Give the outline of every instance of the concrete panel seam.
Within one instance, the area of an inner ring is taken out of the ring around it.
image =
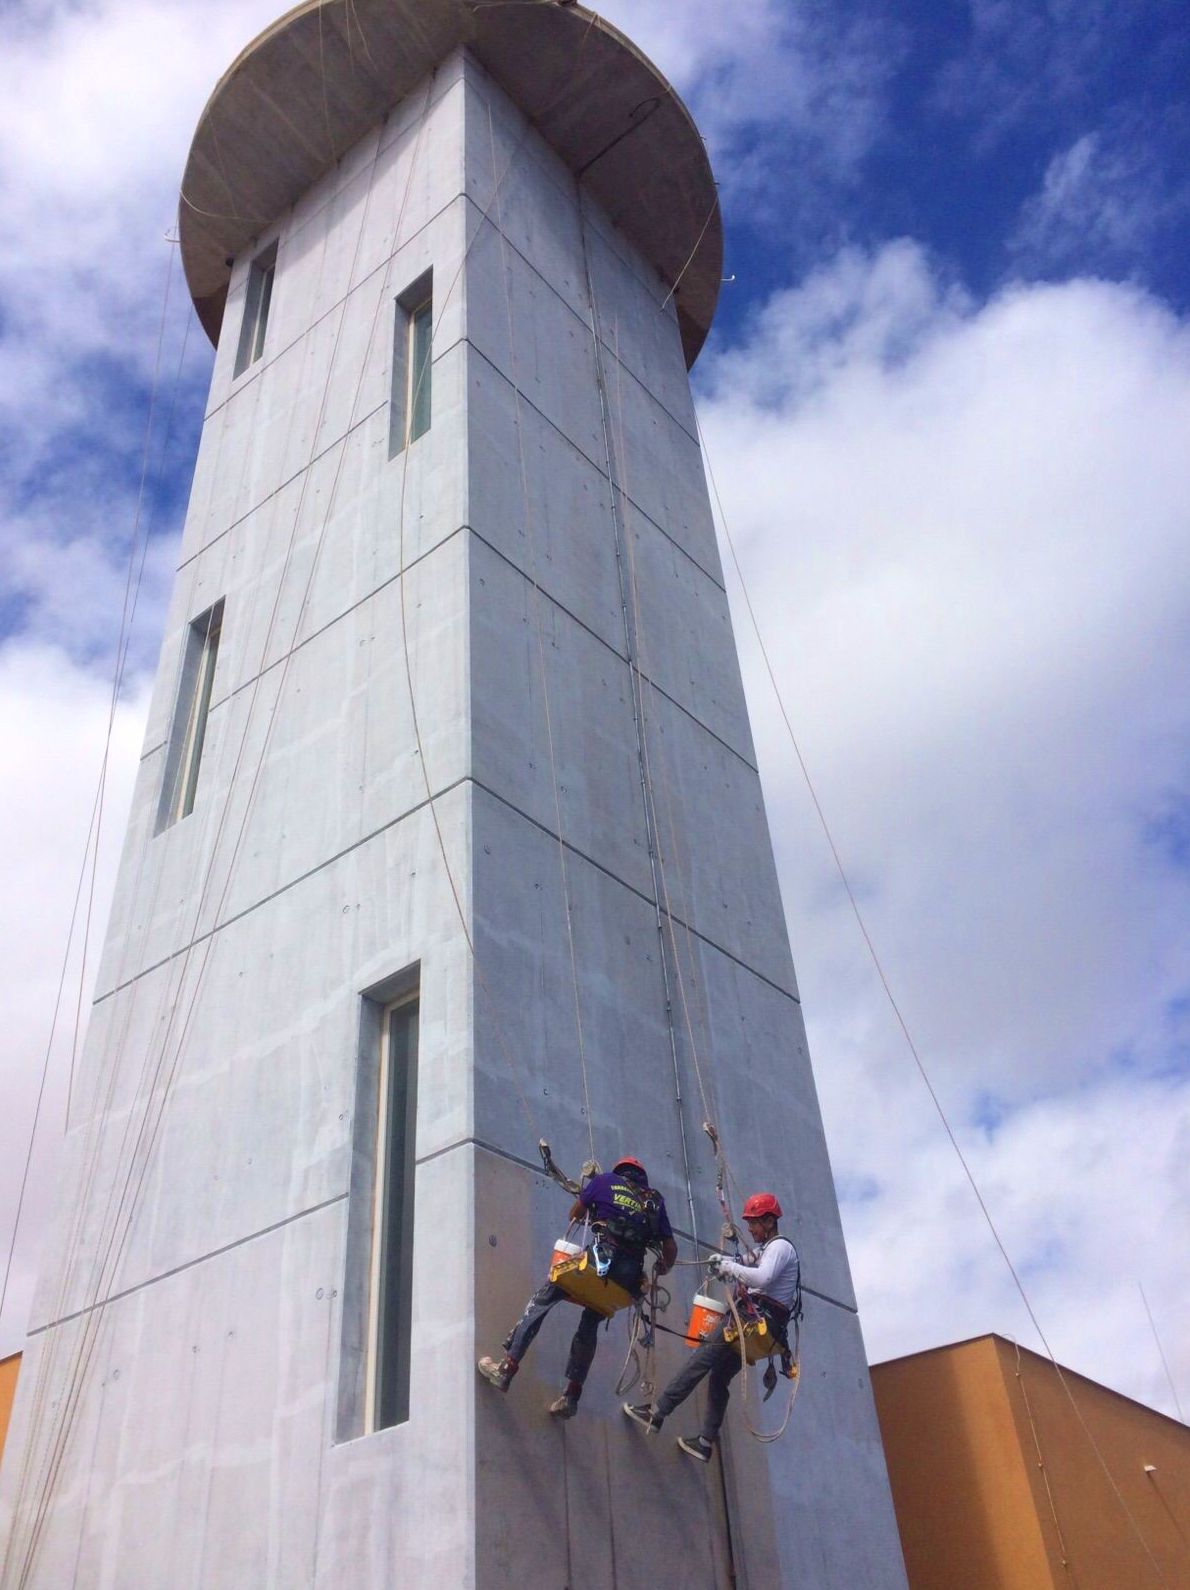
[[[333,314],[378,274],[388,270],[394,259],[429,227],[435,224],[461,199],[467,200],[467,195],[460,190],[444,203],[439,210],[406,238],[395,244],[392,253],[358,282],[351,286],[314,321],[285,345],[270,352],[267,358],[259,360],[249,367],[252,372],[231,381],[222,399],[203,416],[204,425],[221,411],[234,396],[246,391],[269,370],[274,363],[292,350],[313,333]]]
[[[417,1159],[415,1163],[419,1166],[430,1163],[448,1154],[469,1146],[482,1149],[510,1163],[514,1163],[539,1176],[543,1175],[541,1163],[525,1159],[475,1136],[468,1136],[459,1139]]]
[[[804,1295],[811,1296],[823,1303],[840,1309],[844,1312],[858,1318],[858,1305],[846,1302],[819,1291],[803,1282],[801,1289]]]
[[[31,1338],[62,1326],[141,1292],[151,1286],[179,1275],[323,1211],[345,1201],[349,1193],[344,1192],[243,1236],[217,1249],[211,1250],[194,1259],[173,1267],[83,1308],[36,1327],[26,1334]]]
[[[263,680],[272,672],[315,640],[326,634],[427,559],[445,548],[469,526],[461,525],[449,532],[431,546],[426,548],[401,569],[368,591],[355,602],[340,611],[277,657],[264,668],[246,678],[231,691],[211,700],[210,712],[234,701],[244,690],[251,688],[258,680]],[[141,758],[142,762],[148,753],[144,752]]]
[[[651,267],[625,234],[608,216],[606,220],[608,232],[601,235],[601,241],[644,290],[651,293],[656,290],[659,278],[656,267]],[[558,171],[550,161],[542,162],[528,150],[537,172],[561,200],[573,202],[577,180],[574,172],[546,139],[545,146],[550,155],[562,165],[562,172]],[[490,100],[482,92],[485,87],[495,90],[520,118],[518,125],[523,139],[526,129],[538,131],[490,73],[478,57],[468,51],[470,64],[482,80],[469,85],[486,109]],[[661,285],[667,285],[662,277]]]
[[[537,589],[556,610],[564,614],[588,635],[603,647],[622,665],[627,666],[628,660],[623,652],[603,638],[570,608],[553,596],[545,584],[529,575],[511,558],[471,525],[462,527],[527,583]],[[657,695],[674,707],[751,772],[759,776],[759,769],[755,764],[719,735],[658,683],[649,671],[633,662],[632,667]]]
[[[584,862],[655,911],[657,905],[653,898],[555,832],[545,824],[478,779],[471,776],[469,782],[556,844],[561,840],[568,852]],[[783,987],[688,922],[676,912],[664,912],[665,916],[689,935],[753,977],[781,996],[800,1006],[800,996]]]
[[[726,587],[661,525],[648,512],[621,483],[616,488],[628,503],[718,590],[726,594]],[[522,403],[542,420],[593,468],[601,479],[608,479],[606,465],[590,457],[577,442],[560,428],[551,417],[538,407],[523,389],[516,388]],[[487,365],[505,385],[512,388],[513,384],[509,378],[478,346],[470,342],[471,351]]]
[[[239,527],[326,458],[337,448],[346,445],[360,429],[389,407],[389,401],[384,399],[358,418],[343,432],[328,443],[242,513],[218,531],[175,567],[175,576],[179,575],[197,559],[214,547],[226,536]],[[461,336],[432,354],[432,366],[437,364],[466,343],[466,338]],[[393,463],[395,458],[386,462]]]
[[[249,904],[182,946],[142,969],[133,976],[96,997],[92,1003],[92,1011],[117,994],[131,987],[141,979],[166,966],[223,930],[242,921],[287,893],[424,810],[431,804],[472,781],[469,776],[464,775],[434,791],[432,796],[419,802],[388,822],[382,825],[283,884],[269,894]]]
[[[325,859],[195,938],[190,944],[181,947],[138,971],[135,975],[94,998],[92,1010],[178,958],[208,939],[252,914],[426,808],[431,800],[424,800]],[[800,1006],[800,996],[783,987],[674,913],[671,920],[691,936],[783,997]],[[435,791],[431,799],[435,801],[470,783],[557,844],[559,837],[554,831],[472,775],[464,775]],[[653,909],[656,904],[649,896],[567,840],[562,839],[569,852]]]
[[[511,558],[471,525],[463,523],[427,547],[401,569],[369,590],[355,602],[341,610],[294,645],[288,652],[280,654],[263,670],[247,677],[231,691],[212,699],[210,711],[214,711],[228,703],[314,640],[325,634],[431,556],[444,548],[457,536],[466,531],[527,583],[534,585],[559,612],[563,613],[621,663],[627,663],[623,653],[604,639],[570,608],[560,601],[538,580],[534,580]],[[638,668],[639,674],[658,695],[686,717],[751,772],[758,775],[758,766],[719,735],[656,681],[648,669]],[[140,763],[157,753],[167,742],[167,735],[142,748]],[[193,556],[199,557],[232,530],[231,526]],[[700,569],[716,590],[723,590]],[[697,562],[687,558],[697,569]]]
[[[388,406],[387,401],[382,401],[360,417],[345,431],[312,456],[302,465],[180,562],[174,570],[177,576],[293,484],[338,447],[343,446],[354,434]],[[720,592],[726,593],[726,587],[637,502],[631,492],[620,483],[617,488],[626,501],[690,564]],[[523,389],[517,388],[520,400],[586,461],[602,479],[607,479],[606,467],[591,457],[542,410]],[[467,335],[461,335],[445,347],[433,353],[432,362],[435,366],[464,343],[510,390],[514,383]],[[688,438],[698,446],[697,439],[680,427]]]
[[[510,253],[514,254],[581,326],[585,335],[589,335],[590,325],[532,260],[521,251],[510,235],[495,222],[489,214],[481,210],[475,200],[464,194],[467,203],[479,213],[481,222],[487,222],[502,238]],[[616,352],[614,348],[601,333],[600,340],[607,354],[619,368],[623,369],[641,390],[647,393],[696,446],[700,445],[698,436],[669,407],[662,397],[638,377]]]

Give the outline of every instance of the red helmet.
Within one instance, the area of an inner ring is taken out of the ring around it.
[[[647,1185],[649,1176],[640,1160],[632,1156],[624,1156],[617,1160],[613,1168],[613,1174],[627,1169],[636,1170]]]
[[[744,1204],[742,1213],[745,1220],[760,1218],[767,1215],[780,1218],[783,1212],[780,1203],[774,1194],[765,1192],[751,1195]]]

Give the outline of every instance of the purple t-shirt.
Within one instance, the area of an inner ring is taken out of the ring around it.
[[[579,1200],[597,1221],[624,1220],[631,1222],[640,1221],[642,1233],[650,1228],[646,1206],[647,1190],[625,1177],[612,1173],[603,1173],[593,1177],[584,1184],[579,1194]],[[663,1199],[654,1193],[657,1208],[655,1230],[657,1238],[664,1239],[672,1238],[672,1230]]]

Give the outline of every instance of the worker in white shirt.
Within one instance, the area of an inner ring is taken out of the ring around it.
[[[754,1247],[746,1261],[737,1261],[712,1253],[707,1269],[739,1284],[739,1294],[749,1313],[763,1317],[778,1343],[785,1347],[787,1327],[798,1301],[800,1289],[800,1263],[794,1244],[777,1231],[782,1206],[772,1193],[757,1193],[748,1198],[742,1210]],[[698,1461],[709,1462],[729,1401],[731,1381],[741,1368],[739,1342],[725,1342],[725,1333],[735,1325],[729,1312],[668,1384],[654,1405],[624,1403],[623,1413],[652,1433],[659,1431],[665,1418],[686,1398],[704,1378],[709,1376],[707,1403],[700,1433],[678,1439],[679,1448]]]

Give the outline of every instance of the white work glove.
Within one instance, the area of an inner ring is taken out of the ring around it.
[[[712,1252],[707,1259],[706,1266],[707,1272],[713,1277],[719,1278],[723,1272],[722,1268],[724,1261],[724,1255],[717,1252]]]

